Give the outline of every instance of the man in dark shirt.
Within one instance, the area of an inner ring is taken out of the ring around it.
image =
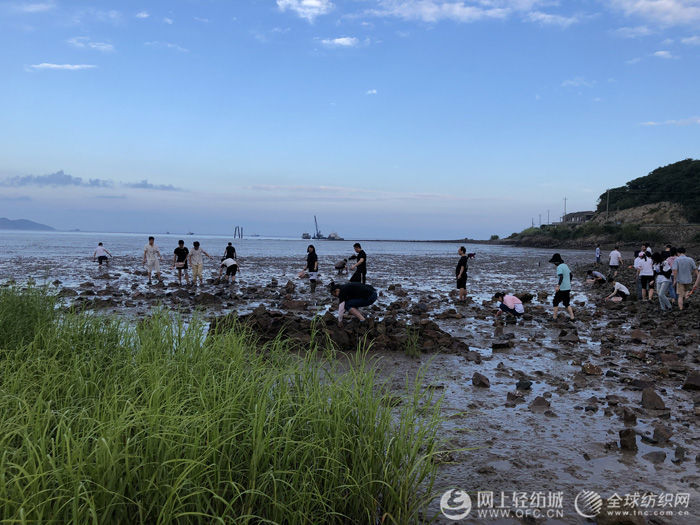
[[[184,246],[184,240],[178,240],[178,247],[174,251],[173,268],[177,268],[178,272],[178,279],[180,286],[182,283],[182,272],[184,271],[186,282],[189,285],[190,284],[188,272],[187,260],[189,252],[188,248]]]
[[[225,252],[224,256],[222,260],[230,258],[235,260],[237,257],[236,251],[231,242],[228,242],[228,244],[225,250]]]
[[[459,302],[466,302],[466,285],[467,281],[468,259],[465,246],[461,246],[458,250],[460,257],[456,269],[457,288],[459,292]]]
[[[372,305],[378,298],[377,292],[372,286],[360,283],[351,282],[343,285],[332,283],[330,287],[331,294],[338,298],[339,302],[338,313],[338,324],[341,328],[343,324],[343,316],[346,309],[352,315],[362,322],[366,319],[357,308]]]
[[[355,243],[353,247],[357,255],[356,262],[352,265],[350,269],[356,270],[350,279],[350,282],[355,282],[364,284],[366,283],[367,263],[366,265],[367,257],[365,252],[361,247],[360,243]]]

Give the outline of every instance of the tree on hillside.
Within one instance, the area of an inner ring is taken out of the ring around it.
[[[700,160],[687,159],[654,170],[646,176],[635,179],[620,187],[610,189],[599,197],[597,211],[605,212],[609,200],[609,207],[610,211],[622,210],[647,204],[668,201],[680,204],[684,207],[689,222],[700,222]]]

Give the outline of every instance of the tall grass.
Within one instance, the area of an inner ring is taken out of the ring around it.
[[[311,350],[305,358],[290,354],[284,341],[279,339],[262,350],[241,326],[227,333],[205,336],[205,325],[196,318],[186,324],[165,310],[157,311],[134,327],[109,317],[56,311],[53,299],[35,290],[22,292],[10,288],[0,294],[0,327],[10,327],[0,340],[0,519],[5,523],[343,523],[407,523],[416,521],[432,489],[438,415],[418,384],[400,407],[391,408],[390,397],[359,353],[350,372],[340,374]]]

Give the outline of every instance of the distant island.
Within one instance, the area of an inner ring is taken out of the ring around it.
[[[34,231],[56,231],[53,227],[35,222],[30,220],[22,219],[13,220],[2,217],[0,219],[0,230],[11,230]]]

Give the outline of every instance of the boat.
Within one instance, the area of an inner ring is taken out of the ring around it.
[[[316,240],[345,240],[341,237],[335,232],[333,232],[327,236],[324,236],[321,232],[318,226],[317,216],[314,216],[315,230],[315,234],[310,237],[306,237],[309,233],[305,233],[302,238],[306,239],[310,238]]]
[[[326,238],[326,240],[342,241],[345,239],[344,238],[340,236],[335,232],[331,232]]]
[[[301,238],[305,240],[307,240],[311,239],[311,235],[309,233],[305,232],[304,231]]]
[[[194,232],[188,232],[187,235],[190,236],[194,235]]]

